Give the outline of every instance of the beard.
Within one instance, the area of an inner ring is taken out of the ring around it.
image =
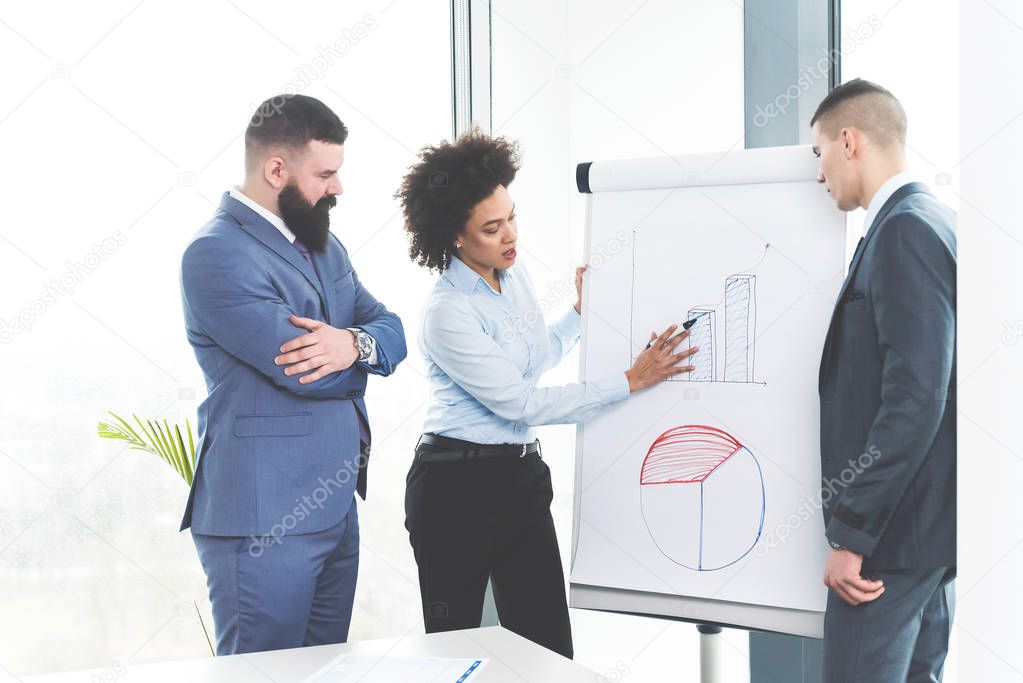
[[[336,196],[329,195],[312,204],[305,199],[294,181],[290,181],[279,193],[278,206],[281,217],[287,226],[310,251],[321,252],[325,249],[329,233],[330,221],[329,212],[336,204]]]

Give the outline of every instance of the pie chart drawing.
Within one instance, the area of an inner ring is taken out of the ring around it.
[[[754,548],[763,531],[766,503],[762,469],[752,451],[723,430],[703,425],[684,425],[664,432],[651,445],[643,462],[640,477],[642,515],[652,540],[663,555],[681,566],[698,571],[720,570],[739,561]]]

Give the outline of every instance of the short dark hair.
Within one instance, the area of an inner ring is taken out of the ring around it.
[[[474,207],[501,186],[507,187],[514,179],[519,168],[520,158],[517,143],[502,137],[493,138],[474,128],[460,136],[453,142],[444,141],[435,146],[428,146],[419,151],[419,162],[410,167],[394,197],[400,200],[404,216],[404,228],[409,237],[409,257],[419,265],[440,272],[447,268],[453,256],[455,236],[463,231]]]
[[[245,145],[247,166],[256,161],[258,155],[269,148],[277,146],[294,149],[303,147],[313,140],[343,145],[348,135],[347,128],[335,113],[319,99],[299,94],[282,94],[270,98],[261,103],[251,117],[245,133]]]
[[[881,147],[890,147],[894,142],[905,143],[907,124],[906,114],[901,104],[890,91],[875,83],[858,78],[836,86],[819,105],[810,122],[811,127],[819,122],[820,129],[833,139],[842,128],[850,125],[858,128]]]

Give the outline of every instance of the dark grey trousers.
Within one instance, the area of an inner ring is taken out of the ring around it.
[[[885,592],[875,601],[855,606],[850,605],[829,590],[824,629],[824,683],[937,683],[941,681],[954,613],[954,582],[946,568],[864,572],[864,578],[884,580]]]

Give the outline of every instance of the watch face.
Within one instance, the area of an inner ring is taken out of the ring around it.
[[[360,360],[364,360],[369,357],[371,350],[371,345],[369,341],[368,334],[360,330],[356,335],[357,340],[360,352]]]

